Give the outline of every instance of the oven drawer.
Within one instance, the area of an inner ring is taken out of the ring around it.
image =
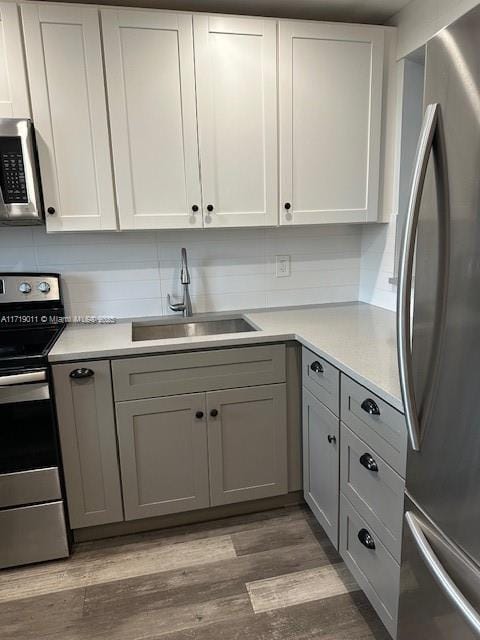
[[[286,376],[285,345],[263,346],[170,354],[144,357],[136,357],[112,361],[112,368],[115,400],[119,401],[157,397],[242,387],[257,386],[285,382]]]
[[[62,498],[58,470],[55,466],[50,468],[38,469],[14,473],[0,474],[0,508],[11,507],[22,505],[58,500]]]
[[[60,558],[68,556],[69,552],[63,504],[62,500],[52,503],[9,509],[0,511],[0,568],[4,568]]]
[[[378,453],[391,466],[403,477],[405,477],[407,446],[407,430],[404,415],[399,412],[369,390],[342,374],[341,381],[341,420],[358,436]]]
[[[395,639],[397,626],[400,574],[400,566],[390,554],[369,523],[360,516],[345,497],[340,495],[340,553],[345,563],[368,598],[391,635]],[[368,544],[373,544],[374,548],[369,548]]]
[[[402,538],[403,509],[405,482],[377,453],[349,430],[347,426],[341,424],[341,469],[340,473],[341,483],[341,491],[363,517],[369,520],[382,539],[384,543],[395,558],[400,562]]]
[[[303,348],[302,353],[302,384],[335,415],[339,416],[339,391],[340,373],[338,369],[306,348]]]

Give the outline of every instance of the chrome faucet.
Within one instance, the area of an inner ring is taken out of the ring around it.
[[[182,312],[184,317],[190,317],[193,315],[190,295],[189,290],[189,285],[191,281],[188,267],[187,256],[187,252],[185,248],[181,248],[181,265],[180,280],[183,287],[183,301],[180,303],[172,303],[170,294],[167,295],[167,300],[170,310],[177,312]]]

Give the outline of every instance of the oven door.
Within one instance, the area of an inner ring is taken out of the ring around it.
[[[0,509],[19,505],[23,505],[61,499],[61,490],[59,481],[57,443],[54,418],[46,369],[39,369],[0,375]]]

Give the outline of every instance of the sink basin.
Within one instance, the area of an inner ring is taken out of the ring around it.
[[[254,327],[243,318],[229,318],[225,319],[210,320],[187,322],[178,322],[167,324],[133,323],[132,328],[132,341],[140,341],[204,336],[257,331]]]

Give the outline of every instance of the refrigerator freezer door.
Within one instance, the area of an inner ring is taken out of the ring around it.
[[[399,616],[398,640],[471,640],[480,638],[480,570],[455,547],[443,535],[407,497],[406,504],[406,516],[404,525],[403,554]]]
[[[449,258],[439,255],[441,214],[439,215],[432,158],[428,171],[420,210],[416,251],[412,352],[415,395],[420,419],[420,451],[409,450],[407,465],[407,491],[438,527],[476,563],[480,564],[480,172],[480,60],[478,44],[480,40],[480,5],[442,32],[427,44],[425,103],[439,103],[446,153],[450,219],[448,225]],[[442,332],[438,327],[438,275],[443,259],[449,259],[445,312],[442,318]],[[436,365],[436,378],[429,366],[433,359]]]

